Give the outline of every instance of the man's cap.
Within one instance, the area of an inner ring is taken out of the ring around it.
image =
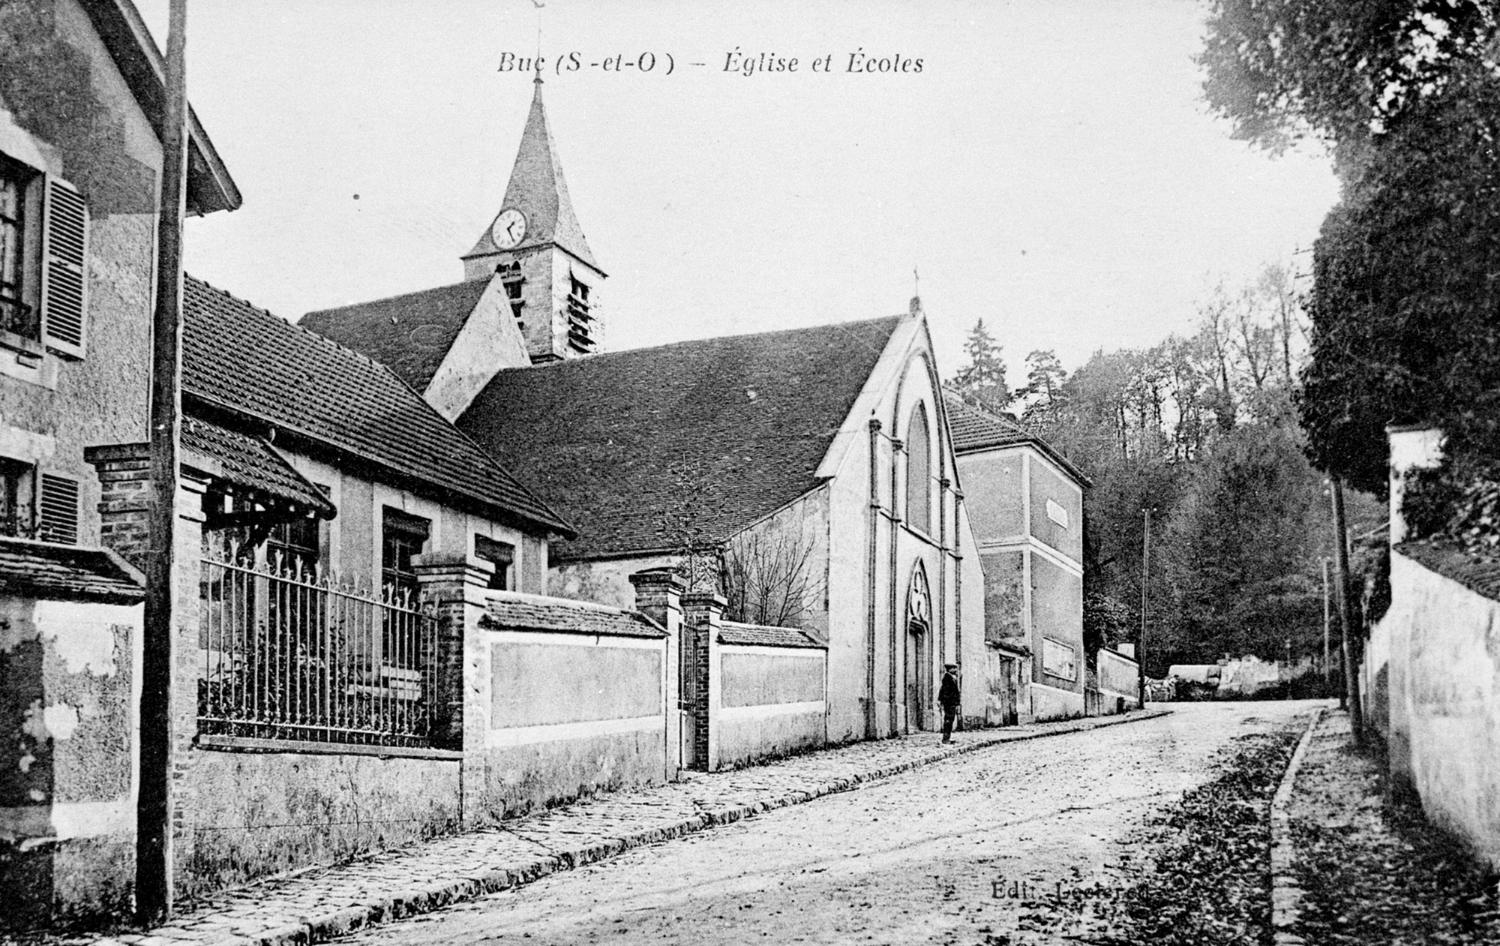
[[[958,669],[958,664],[952,663],[945,664],[945,669],[955,670]]]

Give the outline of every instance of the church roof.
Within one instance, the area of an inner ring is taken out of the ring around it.
[[[205,408],[219,419],[230,417],[278,432],[339,456],[340,461],[377,479],[396,483],[452,506],[480,508],[486,514],[570,534],[572,529],[553,511],[383,365],[188,276],[184,282],[182,390],[198,416]]]
[[[804,494],[820,482],[815,473],[902,317],[895,317],[752,335],[715,338],[500,371],[458,421],[458,426],[514,470],[580,530],[577,539],[552,546],[553,561],[681,550],[688,544],[722,541]]]
[[[1091,481],[1084,473],[1040,436],[1011,419],[965,401],[962,396],[951,390],[944,389],[944,399],[949,427],[955,453],[962,454],[1023,444],[1033,446],[1046,455],[1082,484],[1089,485]]]
[[[542,98],[542,83],[538,77],[532,103],[501,208],[496,214],[508,208],[517,208],[527,216],[525,236],[513,250],[556,244],[595,269],[599,269],[585,238],[572,206],[555,143],[550,131]],[[465,258],[502,252],[492,240],[491,230],[488,226]]]
[[[308,313],[299,321],[300,325],[386,365],[401,379],[417,391],[425,389],[488,285],[488,280],[478,279],[377,300]]]

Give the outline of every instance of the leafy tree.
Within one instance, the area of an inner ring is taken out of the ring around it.
[[[1455,63],[1482,59],[1495,34],[1495,10],[1486,0],[1371,0],[1213,0],[1207,20],[1205,46],[1197,61],[1205,70],[1204,95],[1211,108],[1232,122],[1235,136],[1278,152],[1300,138],[1311,136],[1333,146],[1340,165],[1346,171],[1358,166],[1364,146],[1423,99],[1448,93]]]
[[[1497,273],[1496,198],[1500,183],[1496,112],[1500,99],[1496,5],[1478,0],[1395,0],[1356,4],[1324,0],[1214,0],[1201,62],[1206,68],[1205,96],[1213,108],[1233,122],[1238,135],[1275,150],[1309,133],[1332,146],[1344,187],[1341,204],[1326,218],[1316,250],[1310,307],[1312,356],[1298,406],[1317,465],[1371,491],[1385,489],[1384,426],[1393,419],[1433,420],[1451,431],[1455,451],[1492,452],[1500,445],[1500,340],[1496,339],[1494,282]]]
[[[1042,407],[1048,406],[1057,399],[1067,374],[1054,350],[1034,350],[1025,357],[1028,370],[1026,386],[1014,393],[1019,397],[1034,397]]]
[[[1270,661],[1283,656],[1286,638],[1291,637],[1297,654],[1309,654],[1321,645],[1321,596],[1318,564],[1327,517],[1322,504],[1321,481],[1302,453],[1302,435],[1291,426],[1244,425],[1216,444],[1185,489],[1168,526],[1162,546],[1182,620],[1174,645],[1183,655],[1196,660],[1216,658],[1223,653],[1254,654]]]
[[[1014,399],[1005,378],[1006,371],[1001,347],[985,327],[983,319],[978,319],[964,342],[964,350],[969,362],[956,375],[950,384],[967,400],[997,413],[1004,413]]]
[[[1315,251],[1315,279],[1310,301],[1313,354],[1300,407],[1316,464],[1367,490],[1383,493],[1386,485],[1384,428],[1390,421],[1430,421],[1449,430],[1453,451],[1493,455],[1500,450],[1500,333],[1495,282],[1500,270],[1500,82],[1486,66],[1473,65],[1458,95],[1431,98],[1406,112],[1372,149],[1368,168],[1325,221]]]
[[[1085,594],[1083,605],[1083,640],[1089,666],[1094,666],[1099,650],[1119,643],[1133,641],[1137,636],[1133,610],[1114,597],[1096,590],[1091,590]]]
[[[1029,428],[1039,431],[1044,431],[1053,425],[1064,396],[1063,388],[1067,378],[1067,373],[1054,350],[1033,350],[1027,355],[1026,362],[1028,368],[1027,385],[1013,393],[1016,399],[1025,399],[1027,403],[1021,415],[1022,422]]]

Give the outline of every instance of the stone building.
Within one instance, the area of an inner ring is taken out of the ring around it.
[[[136,10],[127,0],[16,0],[0,9],[0,682],[0,888],[5,891],[0,927],[87,916],[127,906],[134,863],[136,761],[130,736],[138,688],[142,589],[140,573],[101,546],[107,538],[96,513],[102,491],[84,454],[91,445],[141,440],[146,433],[151,318],[162,151],[163,62]],[[204,214],[237,208],[241,197],[201,124],[189,120],[187,206],[190,213]]]
[[[955,662],[972,673],[963,713],[971,723],[984,719],[983,599],[971,593],[981,582],[924,317],[916,307],[906,316],[755,335],[718,338],[498,372],[459,419],[459,426],[517,470],[579,527],[579,536],[554,550],[551,590],[559,595],[615,603],[627,593],[626,576],[643,567],[685,563],[695,579],[726,591],[744,618],[763,623],[794,623],[818,633],[828,646],[827,740],[834,742],[930,729],[936,725],[935,691],[943,664]]]
[[[1033,433],[1006,418],[967,403],[953,392],[946,392],[947,411],[984,574],[985,636],[988,642],[991,713],[1005,719],[1043,719],[1084,714],[1088,672],[1083,637],[1083,492],[1090,482],[1073,464]]]
[[[464,283],[306,315],[301,324],[385,363],[520,476],[579,529],[579,536],[552,548],[551,593],[618,605],[630,599],[629,574],[669,564],[689,572],[694,582],[729,592],[731,612],[760,623],[797,623],[827,642],[827,700],[816,742],[880,737],[935,726],[935,692],[944,662],[958,663],[972,675],[962,712],[970,723],[998,720],[987,708],[982,586],[926,323],[916,303],[906,316],[601,354],[600,268],[577,221],[547,122],[539,80],[501,209],[463,262]],[[747,614],[738,600],[779,581],[779,607]]]

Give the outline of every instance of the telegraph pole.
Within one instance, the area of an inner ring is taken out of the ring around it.
[[[1136,656],[1138,664],[1138,700],[1140,706],[1143,710],[1146,699],[1144,648],[1147,626],[1148,589],[1150,546],[1151,509],[1148,507],[1143,510],[1143,531],[1141,587],[1141,621]]]
[[[1323,593],[1323,652],[1322,667],[1325,684],[1325,696],[1327,690],[1331,688],[1331,667],[1330,644],[1331,606],[1329,580],[1329,561],[1327,557],[1322,557],[1321,562]]]
[[[173,638],[176,620],[173,582],[180,423],[180,376],[182,263],[182,228],[185,199],[186,142],[185,49],[186,0],[170,0],[166,63],[166,86],[161,133],[163,162],[157,233],[157,275],[150,389],[150,502],[139,729],[139,786],[137,809],[136,915],[143,924],[158,924],[172,909],[172,713]]]
[[[1355,743],[1362,745],[1364,740],[1362,710],[1358,697],[1358,686],[1352,654],[1352,621],[1348,598],[1349,575],[1347,531],[1342,483],[1338,477],[1332,477],[1331,486],[1335,539],[1335,594],[1341,626],[1341,646],[1345,688],[1344,698],[1347,703]]]

